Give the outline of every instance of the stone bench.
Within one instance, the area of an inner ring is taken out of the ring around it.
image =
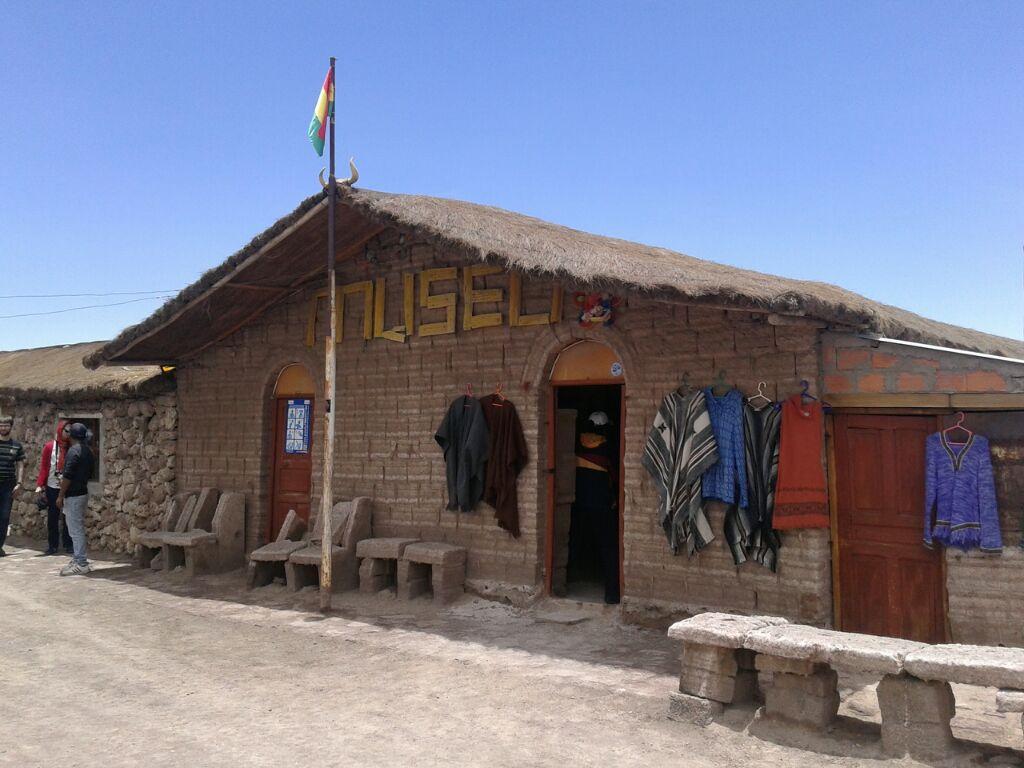
[[[194,493],[182,493],[172,498],[165,513],[162,517],[159,530],[141,532],[135,541],[134,562],[139,568],[163,569],[163,557],[162,553],[165,534],[176,532],[184,532],[188,530],[193,519],[198,495]]]
[[[415,538],[371,538],[360,540],[356,546],[356,557],[358,564],[359,588],[362,593],[375,594],[385,589],[398,588],[398,564],[408,546],[420,542]]]
[[[908,674],[941,692],[942,702],[948,701],[949,710],[956,710],[950,683],[998,688],[995,701],[997,711],[1005,713],[1024,713],[1024,649],[1000,647],[951,644],[925,645],[907,656],[905,664]],[[1024,716],[1020,725],[1024,730]]]
[[[205,490],[200,495],[192,527],[189,531],[164,534],[163,540],[163,556],[165,567],[170,572],[183,565],[187,577],[191,578],[201,573],[215,573],[227,571],[244,566],[246,561],[244,547],[245,498],[243,493],[227,492],[214,497],[215,491],[208,495]],[[207,517],[204,499],[216,498],[216,505],[211,516]]]
[[[418,542],[407,546],[398,564],[397,575],[398,596],[407,599],[411,599],[427,592],[432,592],[434,603],[445,604],[453,601],[463,594],[467,552],[466,548],[446,543],[436,542]]]
[[[996,707],[1005,712],[1024,712],[1024,649],[927,644],[886,637],[842,632],[792,624],[775,617],[748,617],[708,612],[674,624],[668,634],[683,643],[680,691],[671,695],[669,717],[707,726],[727,705],[751,700],[760,693],[764,696],[763,718],[792,725],[820,729],[830,726],[839,707],[838,673],[866,673],[880,677],[877,693],[882,719],[882,747],[886,754],[930,759],[948,757],[956,746],[949,724],[956,710],[950,683],[1000,687]]]
[[[785,619],[774,617],[749,617],[720,613],[705,613],[673,624],[668,631],[669,637],[682,642],[681,670],[679,692],[672,694],[670,702],[670,717],[706,726],[723,711],[723,705],[749,700],[757,695],[757,679],[752,654],[743,647],[744,638],[753,631],[768,626],[788,623]]]

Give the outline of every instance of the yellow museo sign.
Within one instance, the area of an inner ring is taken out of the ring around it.
[[[514,272],[506,273],[508,280],[508,311],[503,314],[504,288],[475,288],[475,280],[504,273],[500,267],[483,264],[460,268],[452,267],[437,268],[402,274],[402,324],[385,328],[388,282],[385,277],[337,286],[338,311],[335,338],[339,344],[344,340],[344,323],[346,302],[350,300],[361,301],[363,310],[362,339],[367,340],[378,338],[400,343],[413,334],[417,299],[421,310],[443,310],[443,320],[424,323],[421,318],[414,334],[421,337],[455,333],[456,307],[460,300],[462,305],[462,328],[466,330],[504,325],[506,319],[509,327],[535,326],[556,323],[562,318],[562,288],[557,283],[552,286],[549,311],[525,315],[522,310],[522,276]],[[321,311],[327,311],[328,290],[324,287],[311,296],[306,332],[306,345],[312,347],[316,342],[316,325]],[[458,281],[461,270],[460,292],[432,293],[432,284],[447,281]],[[497,311],[477,313],[477,305],[498,305]]]

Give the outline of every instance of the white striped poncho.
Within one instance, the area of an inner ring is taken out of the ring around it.
[[[677,555],[684,542],[688,556],[700,550],[714,539],[703,505],[701,478],[704,472],[718,461],[718,450],[703,392],[699,390],[688,392],[677,390],[664,398],[645,445],[643,464],[653,478],[660,496],[659,517],[673,553]]]

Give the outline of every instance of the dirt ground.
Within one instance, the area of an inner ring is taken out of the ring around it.
[[[557,601],[522,610],[468,596],[440,612],[424,599],[407,602],[388,596],[339,595],[333,616],[320,616],[315,592],[288,593],[280,584],[246,592],[241,572],[183,583],[179,576],[142,572],[115,558],[99,561],[90,577],[57,577],[63,558],[47,558],[9,543],[0,570],[0,765],[23,766],[390,766],[682,766],[701,768],[736,766],[916,766],[912,760],[884,760],[879,752],[874,698],[866,681],[849,681],[842,724],[831,734],[803,734],[767,726],[749,709],[737,709],[706,730],[666,719],[668,695],[676,686],[677,652],[661,632],[620,625],[608,610]],[[994,713],[991,692],[958,692],[957,734],[1020,748],[1020,725]],[[1017,752],[971,749],[944,762],[949,765],[1022,765]]]

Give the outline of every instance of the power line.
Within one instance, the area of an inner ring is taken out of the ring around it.
[[[0,295],[0,299],[46,298],[85,297],[97,297],[120,296],[151,294],[171,294],[176,293],[181,289],[166,289],[164,290],[134,291],[128,292],[86,293],[50,294],[30,294],[8,295]]]
[[[0,319],[8,319],[57,314],[87,309],[119,306],[132,303],[157,299],[163,299],[170,298],[173,294],[158,296],[152,296],[111,303],[88,305],[55,310],[27,313],[4,315],[0,315]]]

